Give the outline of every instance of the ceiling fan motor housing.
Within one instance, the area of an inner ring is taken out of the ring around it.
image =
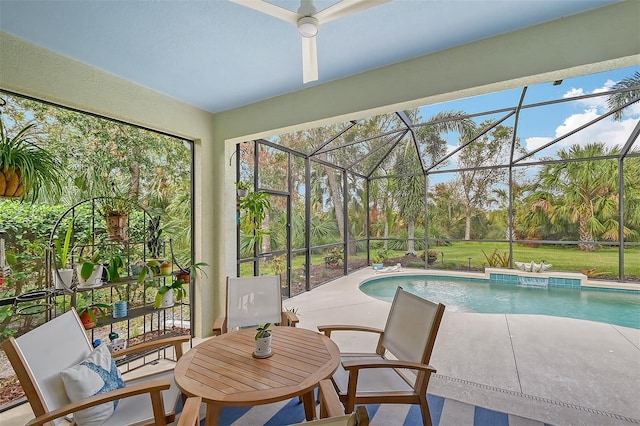
[[[299,19],[297,23],[298,33],[303,37],[309,38],[314,37],[318,34],[319,30],[319,26],[318,21],[316,18],[310,16],[306,16]]]

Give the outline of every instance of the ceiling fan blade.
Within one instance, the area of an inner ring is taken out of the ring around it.
[[[316,13],[314,16],[321,24],[373,7],[380,5],[391,0],[342,0],[342,1]]]
[[[287,9],[280,7],[266,1],[260,0],[229,0],[232,2],[255,10],[296,25],[300,16],[296,13]]]
[[[318,65],[317,60],[316,37],[301,37],[302,41],[302,49],[303,71],[303,83],[306,83],[318,80]]]

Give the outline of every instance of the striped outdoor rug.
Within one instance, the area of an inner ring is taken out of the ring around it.
[[[549,426],[544,423],[471,405],[450,399],[446,399],[438,396],[428,395],[429,403],[434,426]],[[222,411],[219,421],[219,426],[282,426],[304,421],[304,412],[302,403],[296,397],[290,400],[266,405],[251,407],[225,407]],[[376,404],[378,405],[367,405],[368,412],[373,426],[417,426],[422,425],[422,421],[419,407],[415,405]]]

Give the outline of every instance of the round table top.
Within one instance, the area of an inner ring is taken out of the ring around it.
[[[260,359],[252,357],[255,346],[255,329],[248,329],[227,333],[210,339],[187,351],[180,359],[175,368],[175,379],[178,386],[187,396],[201,396],[206,403],[224,405],[259,405],[284,400],[310,391],[317,386],[320,380],[330,377],[338,367],[340,360],[340,351],[336,344],[322,333],[295,327],[272,327],[272,357]]]

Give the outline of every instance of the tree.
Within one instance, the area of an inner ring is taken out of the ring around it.
[[[634,103],[640,102],[640,72],[636,72],[633,76],[623,79],[611,87],[611,90],[629,89],[634,88],[636,89],[610,95],[607,100],[607,104],[610,109],[618,108],[634,99],[636,99]],[[623,110],[621,110],[614,113],[614,120],[622,120]]]
[[[614,241],[618,241],[619,222],[616,215],[619,210],[618,177],[618,160],[587,160],[594,157],[613,156],[619,154],[619,147],[608,148],[602,143],[591,143],[585,146],[573,145],[567,150],[560,150],[557,155],[563,160],[585,159],[582,161],[568,161],[561,163],[548,164],[541,171],[539,177],[540,188],[533,196],[538,198],[537,206],[545,206],[540,210],[545,212],[552,224],[558,223],[563,220],[576,224],[581,250],[594,251],[596,238],[601,238]],[[628,160],[629,169],[625,171],[625,187],[628,192],[625,196],[629,200],[626,211],[628,225],[638,225],[640,189],[637,158]],[[638,231],[627,226],[624,230],[625,235],[631,237],[637,236]]]
[[[416,148],[410,143],[406,143],[402,155],[399,155],[393,172],[399,176],[397,188],[401,195],[398,199],[400,214],[407,223],[408,231],[408,241],[407,254],[417,255],[414,244],[416,219],[425,212],[425,185],[424,170]],[[432,116],[425,125],[419,127],[416,133],[416,143],[419,148],[421,157],[425,164],[430,165],[434,164],[442,159],[446,153],[446,141],[441,137],[441,133],[454,132],[464,134],[470,132],[475,126],[472,120],[465,117],[465,112],[445,111]],[[410,117],[417,116],[411,112],[404,112]],[[405,175],[414,175],[410,177],[402,177]]]
[[[471,240],[471,225],[473,216],[490,204],[492,192],[496,184],[507,181],[508,169],[504,166],[509,164],[510,145],[513,138],[513,129],[507,126],[497,125],[460,151],[458,159],[458,168],[462,169],[458,175],[458,180],[463,196],[466,220],[464,240]],[[490,121],[482,122],[479,128],[485,128],[491,125]],[[466,143],[470,136],[467,134],[461,139],[460,144]],[[515,147],[518,151],[523,151],[517,139]]]

